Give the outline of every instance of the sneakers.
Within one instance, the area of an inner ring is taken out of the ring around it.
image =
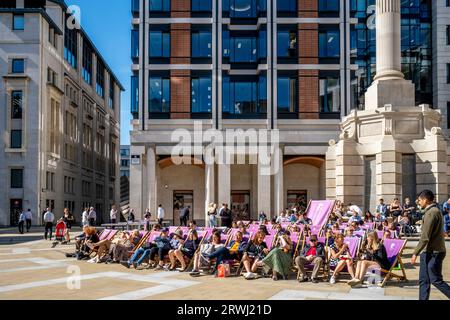
[[[313,283],[317,283],[320,281],[316,278],[311,278],[311,282]]]
[[[300,277],[298,280],[300,283],[307,282],[309,281],[308,277]]]
[[[330,284],[332,284],[332,285],[336,283],[336,280],[334,276],[331,276],[330,280]]]
[[[256,279],[257,278],[257,274],[252,272],[249,272],[244,274],[244,278],[248,280]]]
[[[188,274],[193,277],[197,277],[200,276],[200,272],[196,270],[194,270]]]
[[[181,268],[183,267],[179,268],[176,268],[176,270],[180,272],[183,272],[187,269],[185,268]]]
[[[120,264],[128,268],[130,268],[130,265],[128,261],[121,261]]]
[[[352,279],[347,283],[348,285],[353,287],[359,284],[359,285],[362,284],[361,280],[354,278]]]
[[[163,265],[162,267],[160,264],[158,264],[155,269],[156,270],[162,270],[163,269]]]

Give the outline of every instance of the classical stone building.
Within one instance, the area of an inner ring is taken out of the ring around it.
[[[119,178],[120,96],[123,88],[83,29],[77,28],[68,14],[64,1],[1,0],[0,5],[0,100],[1,109],[0,130],[3,138],[0,153],[0,226],[8,226],[17,223],[19,212],[23,209],[32,209],[34,224],[41,224],[43,210],[47,207],[52,207],[56,217],[62,216],[64,207],[70,208],[79,222],[83,206],[91,205],[96,207],[99,222],[108,216],[110,204],[119,202]]]
[[[130,205],[139,215],[148,207],[155,213],[158,204],[163,204],[169,220],[177,221],[178,207],[183,204],[192,206],[194,218],[201,221],[205,218],[206,205],[210,202],[228,202],[237,215],[254,219],[261,209],[272,216],[295,202],[327,197],[326,160],[330,140],[337,141],[341,133],[341,120],[356,110],[364,110],[366,90],[373,81],[376,67],[375,54],[375,0],[312,0],[186,1],[182,0],[162,1],[132,0],[132,97],[131,106],[133,130],[131,134]],[[417,103],[439,107],[444,116],[443,131],[447,131],[447,104],[443,102],[448,96],[442,65],[447,60],[448,48],[433,45],[435,37],[442,38],[445,31],[445,19],[450,12],[444,0],[406,2],[402,7],[402,59],[401,70],[415,85],[411,96]],[[212,165],[202,162],[177,166],[172,163],[170,156],[175,144],[171,136],[175,129],[184,129],[193,134],[197,122],[202,123],[202,132],[213,129],[223,132],[228,129],[266,129],[270,132],[278,130],[281,153],[276,157],[283,164],[274,176],[258,175],[260,164]],[[386,197],[396,194],[387,192]]]

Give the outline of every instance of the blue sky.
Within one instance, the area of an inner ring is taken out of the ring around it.
[[[131,5],[129,0],[66,0],[66,5],[76,5],[80,7],[81,13],[81,25],[87,33],[108,64],[124,87],[125,89],[121,96],[121,144],[129,144],[129,132],[131,129],[130,123],[131,117],[129,110],[130,106],[130,88],[131,66],[130,51],[131,53]]]

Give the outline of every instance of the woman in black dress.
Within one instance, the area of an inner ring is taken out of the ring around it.
[[[63,243],[67,243],[70,242],[70,231],[73,224],[75,223],[73,215],[71,213],[68,208],[65,208],[64,210],[64,214],[63,221],[65,222],[66,226],[65,238],[65,242]]]

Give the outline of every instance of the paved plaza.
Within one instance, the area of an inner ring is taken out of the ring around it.
[[[41,229],[32,229],[30,234],[18,235],[15,229],[2,229],[0,233],[0,300],[9,299],[37,299],[41,300],[64,299],[105,299],[109,300],[120,299],[130,300],[143,299],[189,299],[204,300],[209,299],[232,300],[271,300],[319,299],[358,300],[373,299],[387,300],[400,299],[418,299],[418,278],[419,266],[411,267],[409,260],[414,243],[410,242],[404,254],[406,271],[409,282],[399,283],[393,280],[385,288],[375,287],[352,289],[342,281],[332,286],[326,282],[316,284],[308,283],[298,283],[292,275],[291,280],[274,282],[269,278],[247,281],[242,277],[221,279],[211,276],[191,277],[186,273],[128,269],[116,264],[93,264],[66,258],[65,253],[74,251],[74,245],[59,245],[55,248],[51,248],[51,242],[42,240]],[[450,280],[450,264],[448,256],[443,264],[444,268],[443,273],[446,280]],[[430,299],[445,300],[445,296],[433,287]],[[449,241],[446,248],[450,247]]]

